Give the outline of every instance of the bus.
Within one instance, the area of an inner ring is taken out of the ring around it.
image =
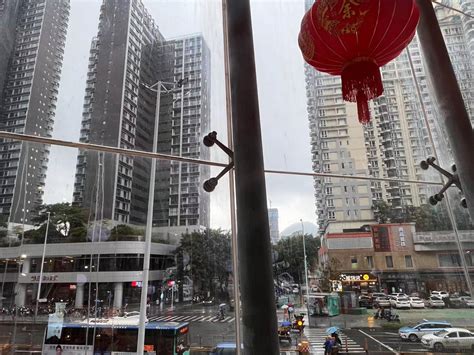
[[[129,355],[137,353],[138,333],[138,318],[131,319],[127,318],[116,317],[111,319],[101,319],[71,323],[49,323],[45,331],[42,353],[44,355],[119,355]],[[189,322],[147,322],[145,332],[144,353],[151,355],[189,355]]]

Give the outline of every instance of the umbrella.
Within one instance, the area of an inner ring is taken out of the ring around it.
[[[338,326],[334,326],[330,327],[326,329],[326,333],[329,334],[337,333],[340,329]]]
[[[281,306],[281,309],[288,309],[289,307],[289,306],[285,304]]]
[[[221,307],[226,307],[227,306],[226,303],[222,303],[218,306]]]

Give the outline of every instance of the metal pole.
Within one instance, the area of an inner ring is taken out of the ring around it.
[[[306,286],[306,304],[308,320],[309,322],[309,287],[308,278],[307,261],[307,257],[305,244],[305,240],[304,225],[302,219],[300,219],[301,224],[302,228],[303,247],[304,257],[305,280]]]
[[[250,8],[249,0],[226,1],[225,7],[228,27],[225,36],[227,36],[229,47],[228,57],[229,65],[234,150],[239,264],[242,309],[244,354],[267,355],[279,354],[279,345],[277,331],[277,322],[272,267],[272,259],[269,229],[266,191],[256,77],[252,32]]]
[[[44,241],[43,248],[41,264],[40,269],[40,276],[38,285],[36,301],[35,310],[35,319],[37,318],[38,312],[39,303],[42,284],[43,271],[44,267],[45,254],[47,245],[47,241],[49,229],[50,217],[50,212],[47,212],[47,222]]]
[[[137,351],[137,355],[143,355],[144,351],[145,330],[147,304],[149,274],[150,262],[151,242],[152,232],[153,214],[156,168],[156,159],[151,159],[151,165],[148,202],[147,219],[145,235],[145,246],[143,270],[140,308],[139,323],[139,329]],[[157,83],[155,117],[155,122],[153,144],[153,152],[156,152],[158,141],[158,135],[160,112],[160,101],[162,84],[161,80]]]
[[[474,135],[473,130],[449,56],[431,0],[416,0],[421,14],[417,31],[419,37],[426,69],[431,79],[435,97],[441,113],[440,117],[453,153],[454,159],[467,203],[470,216],[474,221],[474,164],[472,160],[472,151],[474,144]]]
[[[238,234],[236,222],[235,188],[234,170],[229,171],[229,172],[229,183],[230,205],[232,241],[232,261],[234,280],[234,288],[233,293],[234,299],[235,321],[236,347],[236,355],[241,355],[242,350],[241,321],[240,290],[239,284],[238,247]],[[231,95],[229,71],[229,58],[228,53],[229,49],[228,40],[228,26],[226,12],[227,1],[223,1],[222,4],[223,25],[224,33],[223,39],[224,45],[225,82],[226,88],[226,102],[228,147],[233,151],[234,148],[232,136],[232,108],[230,96]]]

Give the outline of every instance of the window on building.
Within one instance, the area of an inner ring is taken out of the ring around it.
[[[368,268],[373,268],[374,266],[373,260],[373,256],[367,256],[366,259]]]
[[[351,256],[351,265],[352,269],[357,269],[358,267],[357,257],[355,256]]]
[[[440,254],[439,256],[438,254],[439,266],[442,267],[459,267],[461,266],[461,262],[459,254]]]
[[[412,256],[410,255],[406,255],[405,258],[405,264],[407,268],[413,268],[413,263]]]
[[[393,260],[392,256],[387,256],[385,257],[386,261],[386,264],[387,268],[393,268]]]

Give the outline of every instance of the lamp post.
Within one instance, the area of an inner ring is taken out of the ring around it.
[[[150,264],[151,244],[154,200],[156,169],[156,160],[154,157],[151,161],[147,216],[147,220],[145,234],[145,243],[144,260],[140,306],[139,324],[138,345],[137,354],[143,355],[146,317],[149,274]],[[145,84],[141,84],[150,90],[156,92],[155,122],[153,140],[153,152],[157,152],[160,112],[160,101],[162,91],[169,93],[177,86],[182,88],[184,81],[180,80],[178,83],[172,82],[159,81],[151,86]]]
[[[305,242],[304,225],[302,219],[300,219],[301,224],[302,228],[303,249],[304,255],[304,263],[305,273],[306,293],[306,306],[307,310],[308,320],[309,322],[309,285],[308,280],[307,261],[307,256],[306,251]]]
[[[41,264],[40,269],[40,276],[38,284],[37,294],[35,308],[35,321],[38,315],[39,299],[40,301],[42,282],[44,265],[46,248],[49,229],[50,217],[50,213],[48,210],[47,215],[47,222],[44,240],[42,256]]]

